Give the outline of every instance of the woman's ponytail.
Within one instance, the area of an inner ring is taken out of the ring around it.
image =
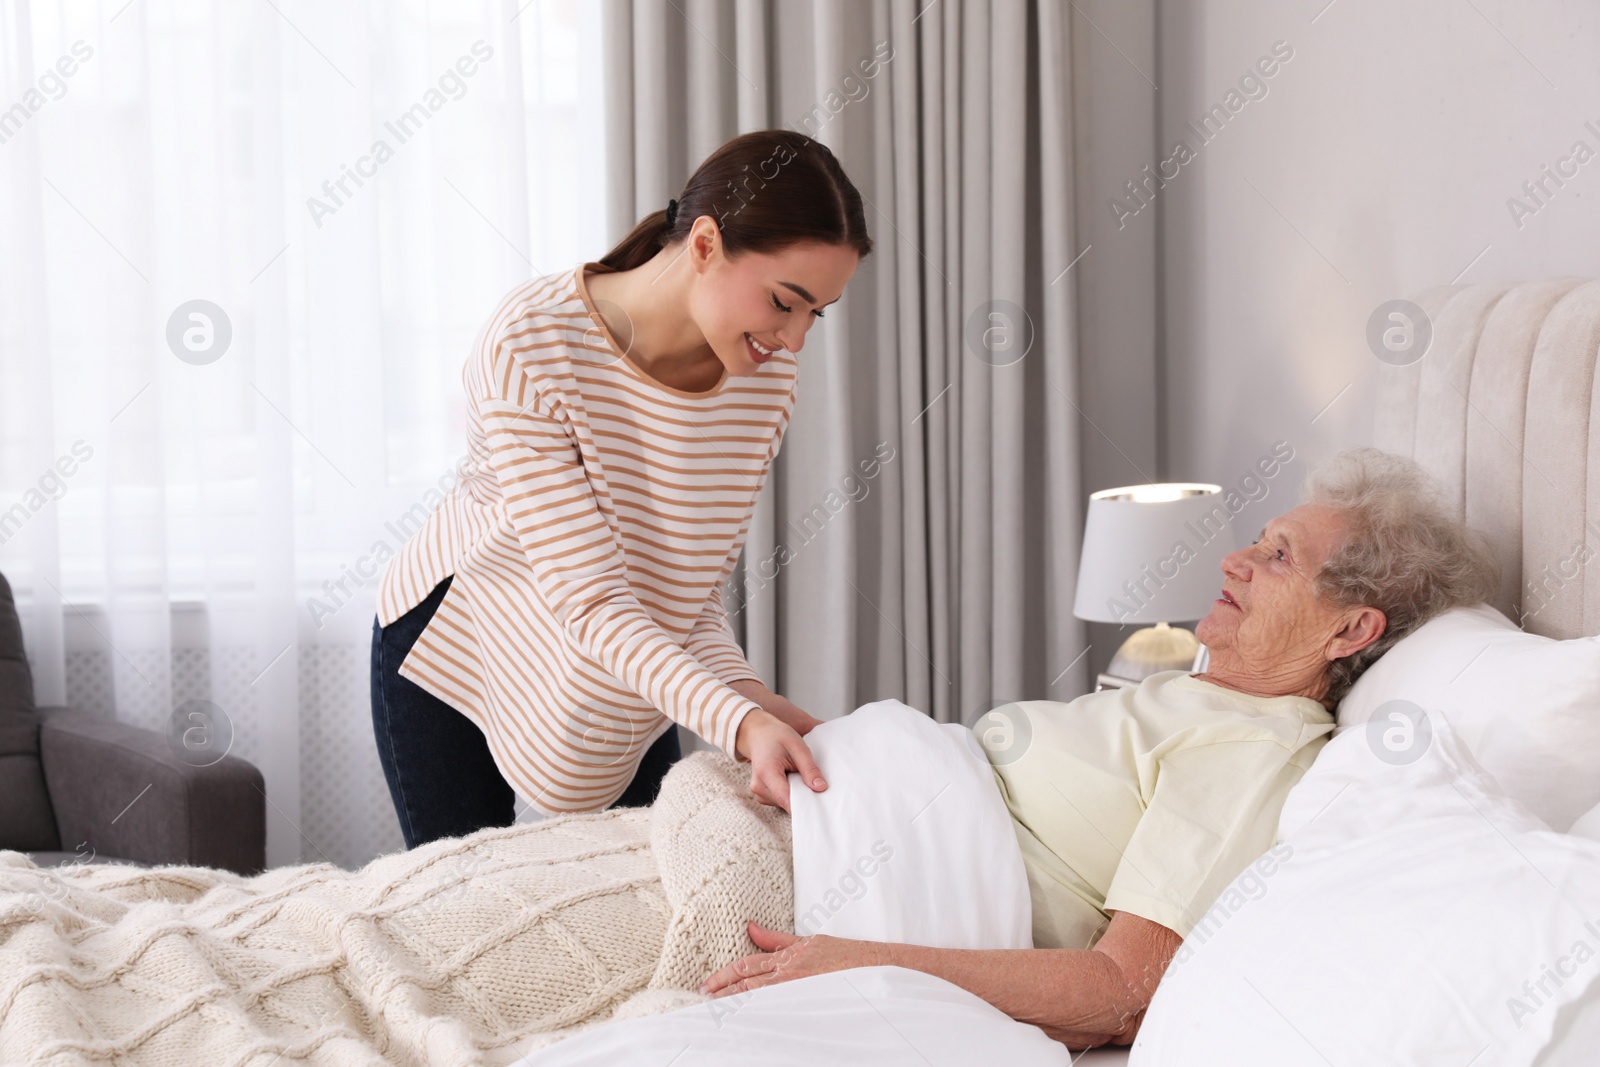
[[[608,253],[599,262],[615,270],[628,270],[648,262],[658,251],[668,243],[667,237],[670,229],[666,216],[666,210],[662,209],[645,217]]]
[[[678,199],[674,218],[669,222],[666,208],[650,213],[599,262],[615,270],[629,270],[648,262],[658,251],[684,238],[700,215],[710,215],[719,225],[724,249],[730,257],[748,251],[771,253],[805,240],[852,247],[862,258],[872,251],[872,241],[867,232],[862,198],[826,145],[789,130],[754,131],[734,138],[712,153],[694,172]]]

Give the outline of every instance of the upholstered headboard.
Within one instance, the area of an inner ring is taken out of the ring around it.
[[[1381,366],[1373,438],[1379,448],[1414,457],[1453,494],[1461,517],[1489,538],[1502,562],[1502,587],[1495,605],[1529,631],[1559,638],[1600,634],[1600,378],[1595,374],[1600,347],[1600,280],[1559,277],[1526,282],[1447,286],[1429,290],[1414,299],[1432,321],[1432,342],[1422,357],[1406,366]]]

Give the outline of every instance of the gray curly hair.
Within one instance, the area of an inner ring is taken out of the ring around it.
[[[1318,595],[1341,607],[1364,605],[1379,608],[1388,620],[1380,639],[1358,652],[1329,663],[1327,701],[1336,706],[1363,672],[1397,642],[1437,615],[1449,609],[1492,600],[1500,587],[1500,564],[1484,537],[1455,518],[1443,501],[1437,484],[1413,460],[1369,447],[1342,452],[1307,478],[1307,502],[1341,509],[1348,524],[1348,534],[1314,579]]]

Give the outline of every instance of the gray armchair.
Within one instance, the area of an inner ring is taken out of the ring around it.
[[[9,584],[0,575],[0,848],[26,852],[39,865],[52,865],[92,855],[93,862],[121,861],[144,865],[182,864],[222,868],[248,876],[265,868],[265,796],[262,773],[245,759],[229,755],[206,767],[193,766],[176,755],[160,733],[67,708],[36,708],[20,625]]]

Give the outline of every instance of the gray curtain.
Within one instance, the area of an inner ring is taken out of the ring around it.
[[[1129,141],[1127,96],[1094,110],[1084,79],[1100,56],[1074,40],[1121,16],[1102,12],[1092,29],[1071,17],[1078,6],[1052,2],[927,0],[606,0],[605,63],[610,228],[615,239],[677,192],[699,160],[740,131],[790,127],[830,146],[865,197],[876,249],[802,350],[797,409],[726,596],[736,631],[763,681],[818,717],[833,718],[867,701],[895,696],[943,721],[967,722],[1007,699],[1068,699],[1092,688],[1092,671],[1112,649],[1088,656],[1090,637],[1071,611],[1086,492],[1155,474],[1154,257],[1132,239],[1076,264],[1101,221],[1100,193],[1082,187],[1081,145],[1102,124]],[[1086,288],[1134,313],[1086,331],[1077,307]],[[1153,106],[1145,130],[1133,130],[1131,160],[1153,145]],[[1085,350],[1106,353],[1100,374],[1082,374]],[[1135,114],[1152,103],[1139,86],[1130,105]],[[859,63],[889,55],[870,79]]]

